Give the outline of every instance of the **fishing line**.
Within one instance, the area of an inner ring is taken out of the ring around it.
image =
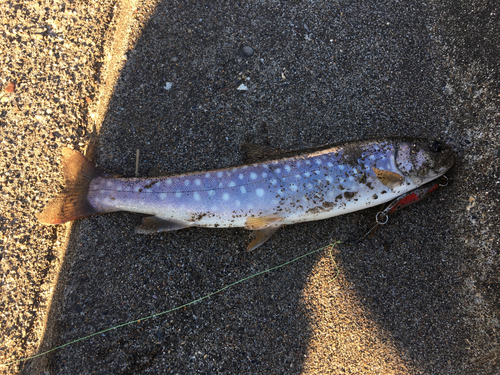
[[[77,339],[66,343],[41,353],[6,363],[0,365],[3,366],[8,366],[17,363],[36,358],[76,343],[93,337],[119,328],[167,314],[199,302],[224,291],[238,284],[260,275],[273,271],[295,262],[301,259],[328,248],[330,257],[336,268],[336,276],[330,281],[333,282],[339,274],[339,269],[333,258],[332,251],[335,246],[341,243],[341,241],[336,241],[328,245],[305,254],[277,266],[256,273],[239,280],[197,299],[177,307],[142,318],[111,327]]]

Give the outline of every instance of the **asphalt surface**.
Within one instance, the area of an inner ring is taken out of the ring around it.
[[[239,284],[205,300],[176,311],[103,333],[31,360],[0,368],[5,373],[47,374],[220,373],[499,374],[499,276],[500,142],[499,5],[493,1],[470,4],[452,1],[411,2],[333,1],[181,1],[67,2],[54,0],[44,3],[2,2],[1,72],[0,127],[1,326],[0,359],[4,363],[48,350],[95,332],[183,305],[250,275],[281,264],[335,241],[359,237],[370,227],[377,209],[281,229],[258,251],[244,252],[249,233],[242,229],[191,229],[151,236],[134,234],[142,215],[117,213],[83,219],[71,224],[53,227],[39,225],[34,216],[63,186],[60,164],[61,147],[69,146],[86,153],[102,167],[125,176],[135,175],[136,149],[140,150],[139,175],[146,176],[219,168],[242,163],[241,144],[247,142],[292,149],[373,137],[401,135],[438,138],[453,146],[458,160],[448,176],[451,183],[424,201],[398,213],[372,237],[354,246],[339,245],[331,252],[321,252]]]

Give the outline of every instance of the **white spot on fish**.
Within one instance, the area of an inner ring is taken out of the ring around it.
[[[200,199],[200,194],[199,196],[198,192],[194,192],[193,197],[195,201],[199,201]]]
[[[136,192],[138,192],[142,191],[142,188],[139,186],[138,185],[135,189]]]
[[[288,165],[287,165],[283,168],[288,172],[292,171],[291,170],[291,167]]]
[[[228,186],[230,187],[234,187],[237,185],[235,183],[231,181]]]
[[[278,195],[283,196],[284,192],[284,189],[280,189],[277,191]]]
[[[235,204],[238,208],[241,204],[242,203],[238,200],[237,201],[236,199]]]
[[[163,200],[166,198],[167,194],[165,193],[161,193],[159,196],[160,199]]]
[[[122,191],[123,190],[122,186],[119,186],[115,189],[118,191]]]
[[[332,176],[328,175],[329,176],[326,176],[325,180],[326,178],[326,182],[327,180],[330,184],[333,180]]]
[[[308,182],[307,187],[308,189],[312,189],[313,188],[313,184],[309,183]]]
[[[323,162],[319,159],[315,159],[317,160],[315,161],[317,165],[321,165],[322,163]]]
[[[256,192],[257,196],[261,197],[264,196],[264,189],[258,188],[257,190],[256,188]]]
[[[211,196],[213,196],[215,194],[215,190],[210,190],[209,192],[208,190],[208,195]]]
[[[335,194],[334,191],[329,191],[327,194],[328,197],[334,197]]]
[[[344,165],[340,165],[338,166],[339,170],[343,170],[342,171],[346,168],[345,167]]]
[[[231,174],[231,172],[227,171],[226,174],[226,176],[230,176]]]
[[[195,179],[195,184],[196,186],[200,186],[201,184],[201,180],[199,179]]]
[[[186,187],[189,186],[190,182],[189,180],[185,180],[184,184]]]
[[[276,185],[277,183],[277,179],[273,179],[269,182],[273,185]]]
[[[281,169],[279,168],[278,167],[275,171],[275,173],[280,174],[281,173]]]
[[[295,177],[296,179],[300,179],[301,178],[300,174],[296,174]]]
[[[301,161],[299,161],[301,160],[297,161],[296,166],[299,167],[301,166]]]
[[[308,178],[309,177],[311,176],[310,172],[306,172],[305,174],[304,172],[304,177]]]
[[[247,204],[247,209],[253,209],[253,205],[250,203]]]
[[[329,162],[328,161],[328,165],[327,163],[328,167],[332,168],[333,167],[333,163]]]
[[[130,186],[126,186],[125,189],[125,191],[130,192],[128,191],[132,191],[131,190]]]
[[[265,169],[269,169],[269,166],[266,164],[265,164],[263,166]]]
[[[228,193],[224,193],[222,196],[222,198],[225,202],[226,201],[229,199],[229,195]]]
[[[350,181],[354,181],[354,177],[353,176],[349,176],[348,179]]]
[[[211,177],[211,174],[210,173],[206,173],[205,175],[205,179],[206,177],[207,179]]]
[[[218,188],[222,188],[223,187],[223,183],[221,181],[218,185]]]
[[[292,183],[291,185],[290,183],[289,189],[292,191],[296,191],[297,189],[297,185]]]
[[[216,210],[217,212],[217,206],[216,205],[212,205],[211,207],[211,211],[215,212]]]
[[[244,175],[243,174],[239,174],[239,179],[242,180],[244,179]]]
[[[175,195],[178,199],[179,198],[182,196],[182,193],[178,191],[175,193]]]
[[[167,185],[172,185],[172,178],[171,180],[170,178],[166,180]]]
[[[255,172],[251,172],[250,174],[250,178],[253,180],[255,180],[257,178],[257,174]]]
[[[113,186],[113,182],[111,181],[107,181],[106,186],[109,187]]]
[[[240,191],[243,195],[244,194],[247,192],[245,186],[240,186]]]
[[[266,178],[267,177],[267,173],[264,172],[261,174],[262,178]]]
[[[304,195],[302,198],[302,201],[307,204],[309,200],[307,197],[307,196]]]
[[[273,205],[278,205],[279,201],[280,200],[274,199],[272,201]]]
[[[307,160],[305,161],[306,165],[310,165],[311,163],[311,161],[309,160]]]
[[[355,168],[353,168],[353,172],[354,174],[358,174],[358,170]]]
[[[223,172],[217,172],[217,177],[221,178],[222,176],[223,178]]]
[[[374,160],[375,158],[375,156],[374,155],[370,155],[369,158],[370,160]]]

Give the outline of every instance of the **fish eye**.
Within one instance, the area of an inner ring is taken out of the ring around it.
[[[429,145],[429,149],[433,152],[440,152],[442,150],[441,143],[438,141],[432,141]]]

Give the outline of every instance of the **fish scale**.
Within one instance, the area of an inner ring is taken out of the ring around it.
[[[244,227],[248,229],[265,231],[266,235],[283,225],[322,219],[344,214],[387,202],[443,174],[453,163],[454,158],[451,148],[439,142],[439,151],[432,151],[433,141],[418,139],[390,139],[348,143],[340,146],[323,146],[319,148],[283,154],[275,159],[236,167],[155,178],[130,178],[112,177],[99,171],[86,160],[76,160],[82,155],[69,151],[72,159],[88,168],[88,177],[69,183],[77,193],[65,193],[74,196],[84,194],[87,214],[126,211],[155,215],[144,220],[139,232],[148,233],[179,229],[192,226],[207,227]],[[61,222],[62,213],[57,214],[48,207],[49,214],[40,214],[41,221],[56,223]],[[50,222],[49,215],[58,218]]]

